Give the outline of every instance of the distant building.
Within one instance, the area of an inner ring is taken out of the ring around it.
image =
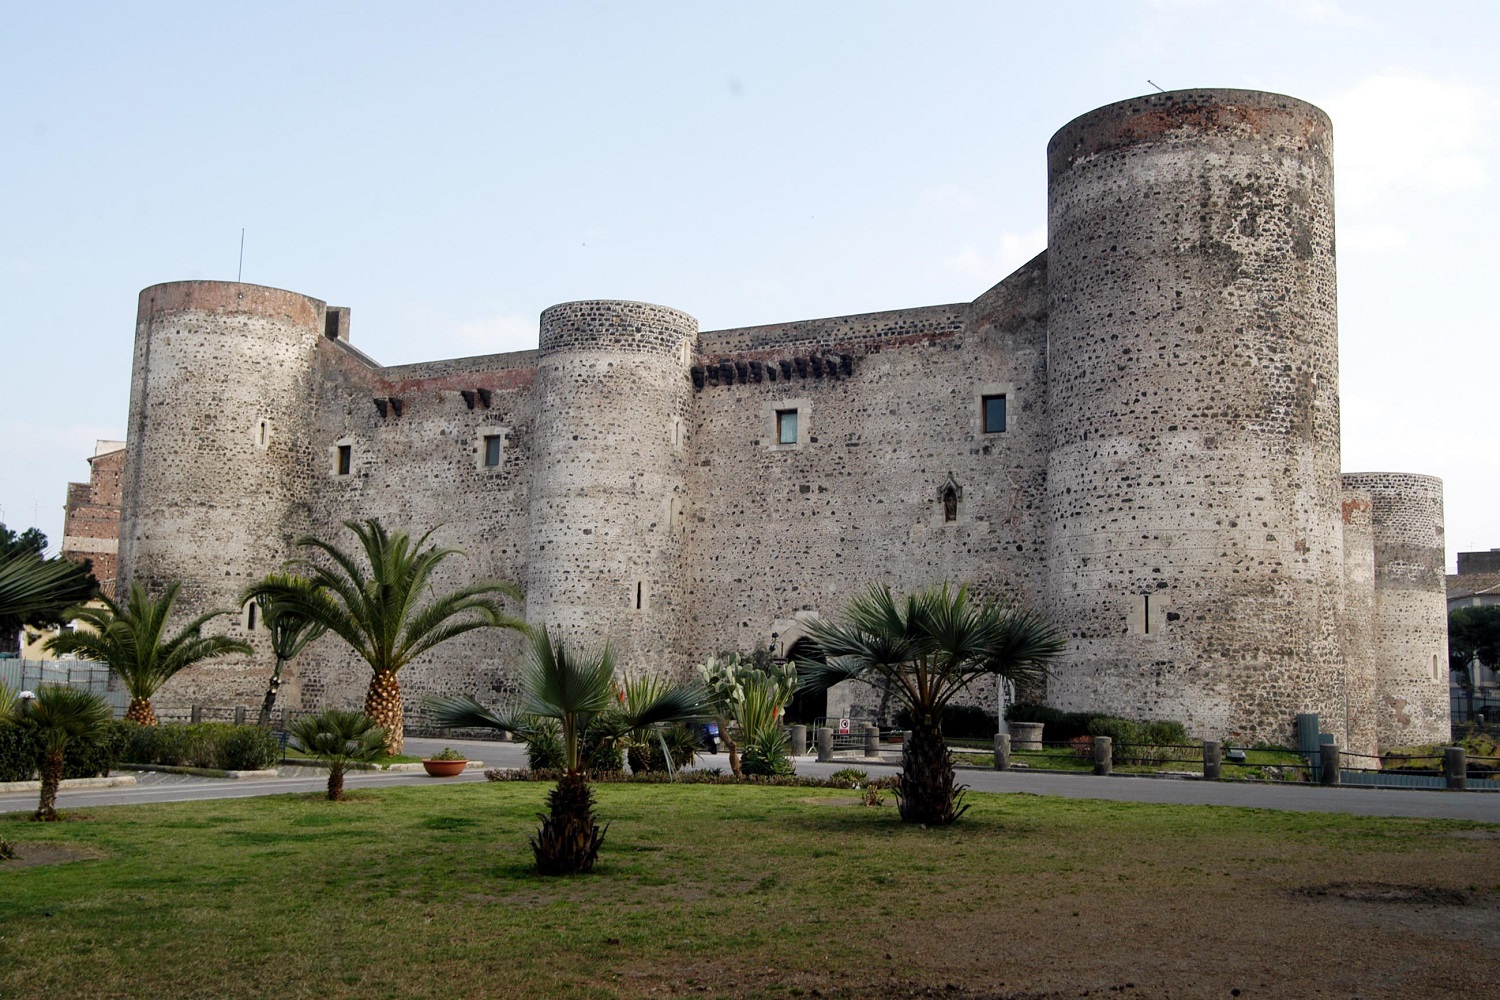
[[[112,598],[115,592],[116,566],[120,520],[121,488],[126,446],[124,441],[97,440],[94,455],[88,459],[91,468],[89,483],[69,483],[64,511],[64,531],[60,554],[77,562],[90,561],[93,573],[103,593]],[[54,655],[44,649],[44,643],[58,632],[57,628],[39,629],[25,626],[21,638],[21,658],[29,660],[55,659]]]

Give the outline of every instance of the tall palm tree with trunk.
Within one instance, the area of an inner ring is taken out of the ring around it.
[[[802,663],[805,683],[825,688],[840,681],[854,679],[887,683],[894,699],[904,704],[915,721],[903,744],[903,767],[897,792],[902,818],[907,822],[942,826],[954,822],[966,809],[955,786],[952,761],[942,739],[942,708],[980,678],[999,677],[1022,682],[1040,682],[1064,648],[1064,639],[1044,617],[1021,608],[971,602],[966,586],[955,589],[946,584],[896,599],[887,586],[874,586],[852,600],[839,619],[809,621],[805,630],[827,661]]]
[[[219,609],[200,614],[167,638],[168,622],[182,585],[175,581],[156,599],[140,583],[132,584],[128,598],[122,604],[100,595],[101,607],[85,606],[71,610],[68,615],[88,627],[60,634],[47,641],[46,648],[54,653],[70,653],[107,664],[122,682],[132,698],[124,718],[151,727],[158,723],[150,700],[165,683],[182,670],[208,660],[229,655],[252,653],[252,648],[245,641],[221,635],[202,636],[201,630],[208,622],[231,612]]]
[[[259,726],[267,728],[281,684],[283,667],[299,654],[304,647],[327,632],[327,627],[306,616],[300,605],[289,600],[283,595],[294,594],[303,600],[315,597],[313,593],[319,586],[306,578],[290,574],[272,574],[260,582],[271,590],[268,596],[258,599],[248,594],[242,597],[242,606],[253,603],[259,607],[275,660],[275,664],[257,720]]]
[[[580,652],[550,637],[545,627],[533,630],[529,662],[522,677],[523,702],[517,715],[507,717],[489,711],[470,695],[429,699],[427,704],[439,726],[457,728],[477,727],[512,732],[526,732],[529,718],[557,719],[561,729],[565,763],[564,774],[548,797],[549,811],[536,835],[530,841],[539,874],[577,874],[591,871],[608,828],[599,829],[582,744],[591,721],[606,715],[614,732],[620,736],[664,723],[705,718],[709,710],[706,693],[695,685],[665,684],[632,707],[621,706],[614,678],[615,658],[610,646]]]
[[[102,698],[81,688],[55,684],[46,684],[39,687],[34,698],[26,699],[21,719],[38,733],[41,745],[39,771],[41,782],[39,805],[34,815],[37,820],[57,821],[56,799],[63,773],[65,752],[70,743],[96,741],[107,736],[112,718],[112,709]]]
[[[403,706],[398,671],[431,648],[472,630],[494,627],[525,629],[523,621],[505,615],[497,598],[522,599],[518,586],[499,580],[481,581],[437,594],[430,583],[435,570],[448,557],[461,554],[460,550],[427,545],[431,530],[414,540],[404,532],[387,530],[377,519],[343,522],[358,538],[363,553],[351,553],[323,539],[307,536],[296,543],[324,556],[323,561],[299,560],[293,563],[315,586],[306,588],[267,578],[247,589],[244,598],[279,605],[338,636],[371,666],[372,674],[364,705],[364,712],[387,731],[387,751],[397,755],[403,750]]]

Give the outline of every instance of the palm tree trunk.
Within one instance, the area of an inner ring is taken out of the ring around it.
[[[144,726],[158,726],[158,721],[151,702],[149,698],[132,698],[123,720],[134,722]]]
[[[394,670],[374,674],[368,689],[364,709],[365,713],[388,731],[387,750],[392,755],[400,754],[404,748],[403,711],[400,685]]]
[[[958,805],[963,793],[955,791],[953,764],[944,744],[940,723],[927,722],[918,717],[907,736],[903,748],[903,768],[896,791],[903,821],[928,826],[941,826],[953,823],[968,807]]]
[[[257,719],[257,725],[262,728],[269,727],[271,713],[281,685],[281,673],[284,661],[278,658],[272,675],[270,679],[265,697]]]
[[[327,791],[327,799],[331,801],[341,801],[344,796],[344,788],[345,768],[343,760],[330,761],[330,767]]]
[[[722,740],[725,746],[733,776],[738,779],[743,778],[743,773],[736,743],[730,734],[729,727],[724,719],[719,719],[718,723]]]
[[[55,807],[56,799],[63,773],[64,759],[64,749],[60,747],[55,750],[47,751],[40,769],[41,786],[39,804],[34,816],[38,821],[54,821],[59,818]]]
[[[586,774],[571,771],[566,773],[549,795],[550,811],[536,835],[530,839],[538,873],[545,875],[563,875],[587,873],[592,870],[606,831],[598,828],[593,809],[593,796]]]

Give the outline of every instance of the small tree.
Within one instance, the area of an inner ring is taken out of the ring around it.
[[[521,600],[519,587],[499,580],[483,581],[442,593],[428,594],[436,566],[460,550],[426,545],[430,531],[413,541],[405,532],[389,532],[376,519],[343,522],[360,540],[363,559],[328,542],[308,535],[296,544],[322,553],[332,565],[303,559],[295,564],[307,572],[314,588],[291,587],[268,579],[249,588],[243,597],[283,605],[344,640],[371,667],[372,675],[365,699],[365,712],[386,730],[390,754],[400,753],[404,744],[402,694],[397,672],[417,657],[440,644],[472,630],[491,627],[523,629],[525,624],[502,613],[497,597]]]
[[[112,709],[102,698],[83,689],[64,685],[46,684],[39,687],[35,697],[26,701],[22,714],[23,721],[37,732],[41,746],[39,769],[41,784],[39,804],[34,816],[37,820],[54,821],[59,818],[55,807],[57,795],[63,773],[65,751],[71,742],[95,742],[107,736],[112,718]]]
[[[318,585],[303,577],[287,574],[271,574],[254,587],[266,595],[258,600],[249,590],[242,598],[242,606],[255,603],[260,607],[264,625],[269,637],[275,664],[257,720],[259,726],[267,728],[282,681],[282,672],[285,665],[299,654],[305,646],[327,632],[326,626],[307,616],[304,610],[306,602],[316,599]],[[296,599],[289,599],[289,595],[296,595]]]
[[[967,586],[953,590],[947,584],[915,593],[898,602],[886,586],[874,586],[853,600],[839,620],[808,622],[807,633],[823,652],[828,662],[803,665],[808,684],[826,688],[842,680],[883,678],[890,682],[893,695],[912,712],[912,729],[903,745],[903,767],[897,792],[903,821],[928,825],[950,825],[966,810],[955,787],[953,765],[943,740],[941,721],[943,706],[977,680],[996,676],[1019,681],[1040,681],[1064,647],[1064,640],[1044,618],[1024,609],[970,603]]]
[[[478,727],[518,733],[528,728],[524,715],[559,721],[565,765],[563,776],[548,797],[549,811],[536,835],[530,840],[539,874],[582,874],[592,869],[608,828],[599,829],[583,751],[583,738],[591,722],[605,712],[616,713],[616,731],[648,728],[659,723],[694,720],[708,714],[705,694],[694,686],[671,685],[631,714],[619,708],[614,678],[614,655],[608,645],[597,651],[574,652],[561,640],[553,641],[544,626],[531,632],[531,658],[522,679],[523,717],[504,717],[485,708],[471,695],[429,699],[427,703],[438,725],[446,727]]]
[[[384,755],[389,734],[363,712],[326,710],[316,715],[299,718],[287,728],[294,748],[327,763],[329,767],[327,798],[332,801],[343,800],[345,773],[350,763],[374,761]]]
[[[182,584],[173,581],[156,600],[139,584],[132,584],[127,601],[123,605],[101,595],[102,607],[79,607],[68,613],[89,628],[62,633],[47,641],[46,648],[57,653],[74,653],[108,664],[132,696],[125,718],[149,727],[158,724],[150,699],[165,683],[182,670],[204,661],[232,654],[249,654],[253,650],[246,642],[226,636],[202,636],[203,625],[230,612],[223,610],[210,611],[196,617],[167,639],[167,624]]]

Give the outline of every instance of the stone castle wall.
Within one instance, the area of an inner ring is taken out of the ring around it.
[[[945,580],[970,583],[981,598],[1018,599],[1048,612],[1070,639],[1047,696],[1055,705],[1185,721],[1198,736],[1288,741],[1295,713],[1315,710],[1352,750],[1442,727],[1448,700],[1419,675],[1445,624],[1430,608],[1433,531],[1441,608],[1441,486],[1426,477],[1340,479],[1330,123],[1318,109],[1278,94],[1196,90],[1121,102],[1070,122],[1049,146],[1049,249],[972,302],[703,333],[691,316],[663,306],[613,301],[565,303],[543,313],[538,350],[382,368],[349,344],[349,310],[257,286],[197,282],[148,288],[142,298],[127,466],[122,572],[147,580],[187,579],[190,608],[230,600],[246,582],[292,556],[303,533],[353,541],[340,522],[370,516],[467,552],[445,566],[439,585],[497,576],[525,587],[524,617],[584,641],[613,641],[623,670],[683,672],[713,652],[792,645],[808,615],[832,613],[872,581],[906,590]],[[408,700],[464,690],[498,702],[512,694],[522,644],[513,632],[470,634],[402,671]],[[327,637],[296,662],[287,697],[303,704],[359,704],[369,670]],[[270,660],[265,654],[176,681],[164,697],[255,698]],[[983,401],[1004,398],[1005,429],[986,430]],[[874,707],[857,689],[839,703],[859,716]],[[487,464],[485,437],[500,441],[498,461]],[[269,444],[256,444],[258,421],[269,420]]]

